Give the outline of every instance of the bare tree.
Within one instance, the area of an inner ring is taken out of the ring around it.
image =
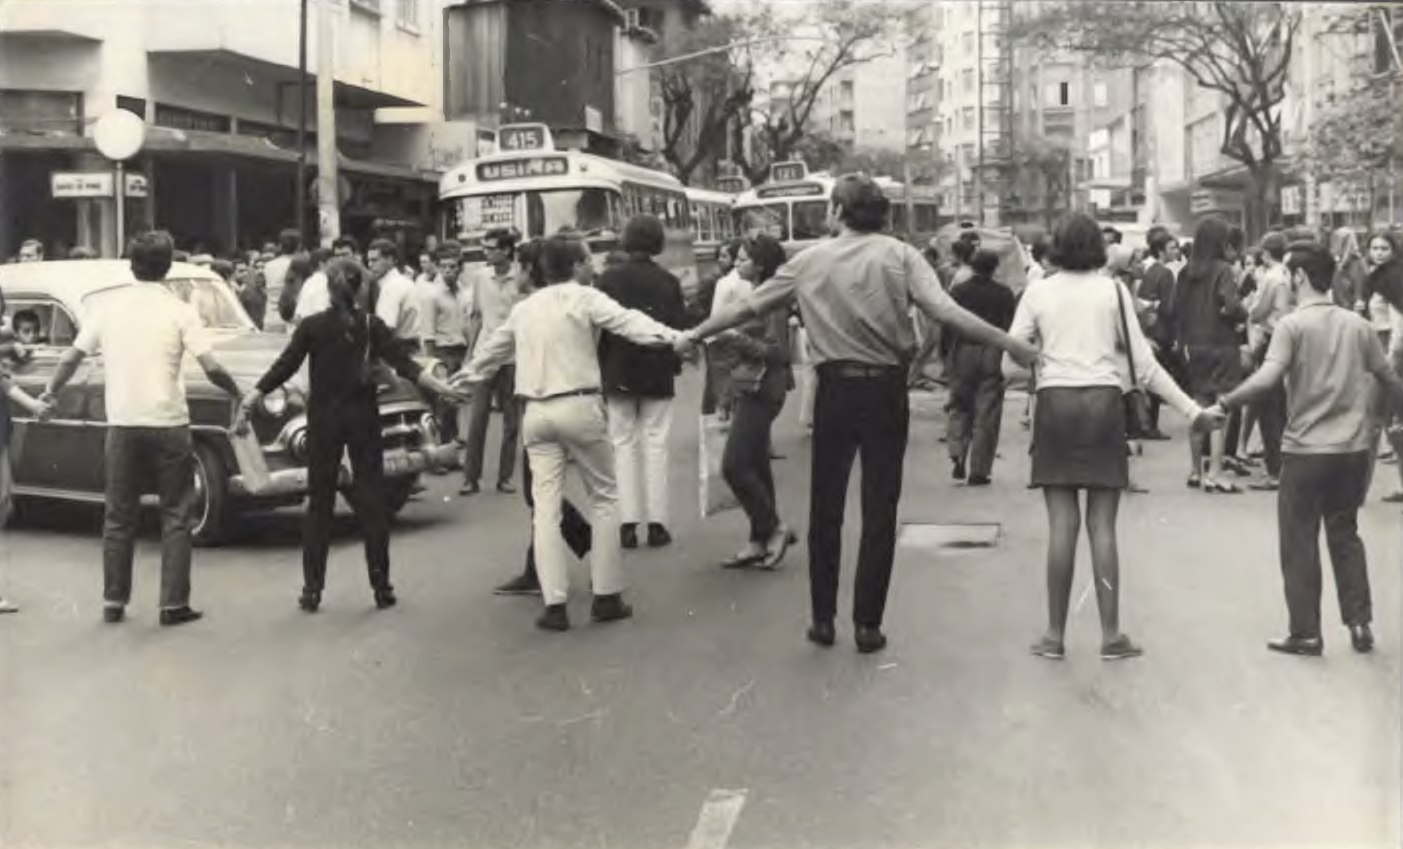
[[[908,18],[910,6],[903,3],[865,3],[858,0],[818,0],[807,9],[807,15],[795,33],[804,40],[777,41],[767,52],[767,58],[778,66],[791,65],[802,70],[782,82],[786,90],[777,96],[757,97],[748,115],[732,122],[733,154],[737,165],[754,184],[764,181],[771,163],[793,158],[806,135],[812,132],[811,119],[819,97],[827,83],[842,71],[884,56],[895,55],[903,24]],[[796,50],[794,44],[808,45],[806,49]],[[752,144],[744,143],[749,132]]]
[[[1111,62],[1164,60],[1179,65],[1199,86],[1222,94],[1225,104],[1220,152],[1245,167],[1250,183],[1246,204],[1245,228],[1253,238],[1263,232],[1279,193],[1279,163],[1284,153],[1281,106],[1285,96],[1289,65],[1304,11],[1302,5],[1283,2],[1237,2],[1233,0],[1206,2],[1109,2],[1105,0],[1047,2],[1015,22],[1010,34],[1021,42],[1048,51],[1070,51],[1093,55]]]

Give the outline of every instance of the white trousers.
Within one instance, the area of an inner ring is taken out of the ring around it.
[[[537,568],[545,605],[566,603],[569,586],[568,566],[570,555],[561,531],[563,488],[567,464],[573,464],[580,474],[589,504],[593,536],[590,558],[593,592],[597,596],[622,592],[624,585],[613,450],[602,400],[598,395],[568,397],[542,401],[527,401],[522,425],[523,437],[530,464],[534,502],[533,535]]]
[[[668,443],[672,421],[673,399],[656,399],[629,397],[610,397],[608,401],[608,429],[615,453],[622,522],[668,524]]]

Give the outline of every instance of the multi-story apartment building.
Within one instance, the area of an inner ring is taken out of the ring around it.
[[[91,137],[94,122],[113,109],[127,109],[146,120],[145,145],[125,167],[145,179],[132,183],[126,218],[128,229],[152,225],[170,229],[182,247],[224,250],[263,242],[295,221],[299,70],[299,4],[285,0],[122,0],[10,0],[0,5],[0,257],[12,254],[19,240],[34,236],[47,242],[52,253],[80,244],[114,256],[119,246],[112,198],[55,198],[50,185],[57,174],[112,170]],[[474,128],[442,121],[441,0],[312,0],[311,19],[315,22],[318,2],[332,2],[336,128],[340,154],[342,231],[362,237],[389,230],[418,231],[430,226],[438,170],[474,152]],[[310,164],[315,167],[315,92],[308,86]],[[309,26],[310,77],[315,80],[318,39],[315,23]]]
[[[940,153],[939,149],[941,125],[937,117],[941,94],[941,78],[938,72],[941,62],[940,44],[935,35],[940,16],[936,14],[938,7],[932,4],[925,4],[912,10],[909,29],[906,35],[906,153],[916,171],[932,180],[939,170]]]
[[[820,90],[810,120],[814,127],[842,143],[855,148],[883,149],[901,152],[906,149],[906,58],[900,51],[893,51],[859,64],[843,68],[827,80]]]

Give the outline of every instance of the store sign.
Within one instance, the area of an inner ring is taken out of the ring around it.
[[[126,173],[124,176],[124,192],[126,197],[133,198],[144,198],[148,197],[148,182],[146,176],[142,174],[132,173]]]
[[[769,188],[762,188],[757,191],[757,197],[764,198],[815,197],[823,195],[824,191],[822,185],[812,184],[807,185]]]
[[[56,172],[51,174],[51,187],[52,195],[55,199],[113,197],[115,181],[113,172]]]
[[[770,178],[772,182],[779,182],[801,180],[807,177],[807,168],[803,162],[785,162],[772,164],[770,171]]]
[[[554,148],[549,128],[543,124],[504,125],[497,131],[497,147],[504,152],[520,152],[550,150]]]
[[[1303,202],[1303,193],[1301,185],[1283,187],[1281,194],[1282,215],[1302,215]]]
[[[565,176],[569,174],[569,163],[567,157],[540,157],[480,163],[475,167],[478,181],[487,182],[535,177]]]

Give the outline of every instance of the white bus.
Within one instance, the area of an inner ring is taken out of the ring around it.
[[[767,234],[781,241],[790,255],[830,235],[828,223],[832,191],[836,179],[826,172],[808,173],[802,161],[773,164],[768,182],[743,193],[737,198],[734,208],[737,229],[741,235]],[[921,246],[938,230],[938,196],[934,188],[918,186],[909,187],[888,177],[876,177],[875,181],[883,190],[891,204],[887,232]],[[911,215],[908,221],[908,202]]]
[[[685,192],[691,205],[692,226],[694,241],[694,251],[699,268],[704,268],[715,262],[718,249],[737,235],[732,209],[736,198],[734,194],[712,190],[688,187]]]
[[[571,230],[588,243],[596,269],[602,268],[604,255],[617,248],[624,223],[633,215],[652,214],[664,223],[668,244],[658,262],[678,277],[690,298],[697,288],[691,207],[682,183],[668,174],[573,150],[556,150],[547,126],[538,124],[504,126],[498,132],[498,153],[469,160],[448,171],[440,181],[441,237],[458,240],[467,250],[466,262],[471,267],[484,261],[479,243],[487,231],[498,227],[514,227],[525,240]]]

